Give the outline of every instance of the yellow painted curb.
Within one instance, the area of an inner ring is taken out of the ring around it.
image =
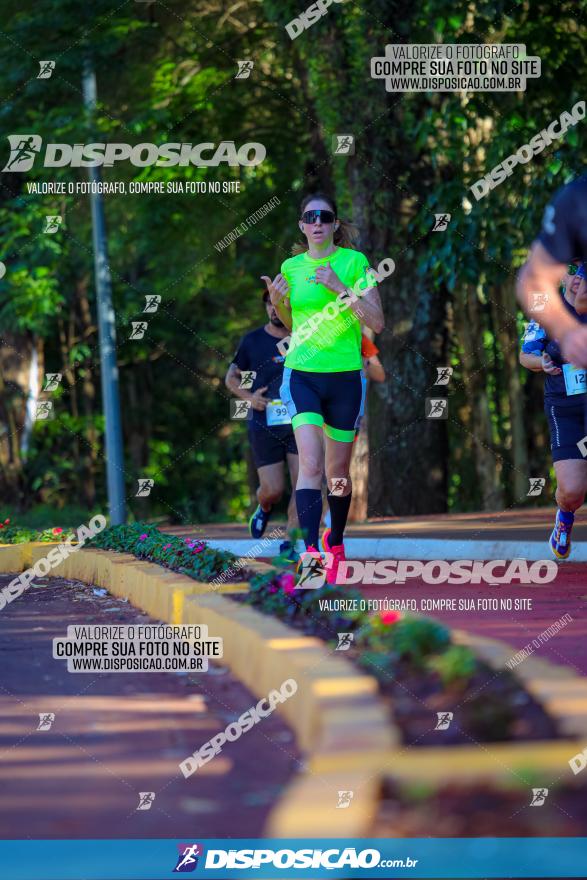
[[[491,783],[528,784],[539,776],[541,785],[548,786],[561,779],[567,767],[570,781],[572,776],[568,761],[584,747],[584,741],[562,740],[517,743],[481,743],[477,745],[410,748],[394,756],[386,774],[395,780],[406,783],[418,781],[434,784],[473,782],[487,781]]]
[[[556,721],[561,734],[570,737],[587,737],[587,679],[570,668],[535,655],[530,655],[511,670],[516,677],[536,700],[543,705],[548,714]],[[520,651],[501,641],[479,636],[458,629],[452,633],[454,642],[468,647],[480,658],[497,671],[508,670],[507,663]]]
[[[23,543],[21,544],[0,544],[0,571],[3,573],[21,573],[26,567],[24,561],[26,549],[29,545]]]

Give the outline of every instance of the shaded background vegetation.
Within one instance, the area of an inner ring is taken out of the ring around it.
[[[259,275],[275,273],[295,238],[298,201],[306,190],[318,187],[335,193],[343,216],[354,220],[361,232],[360,246],[374,263],[392,256],[397,270],[382,286],[387,328],[376,340],[389,378],[369,393],[369,447],[358,465],[365,487],[361,509],[373,516],[503,508],[527,503],[528,476],[548,475],[550,465],[541,398],[542,378],[522,372],[516,357],[522,321],[514,303],[514,275],[539,227],[543,206],[557,187],[583,170],[582,122],[474,205],[469,186],[585,95],[585,2],[477,3],[371,0],[333,4],[321,20],[292,42],[284,25],[306,7],[297,0],[196,0],[143,3],[4,0],[4,36],[0,41],[0,137],[4,165],[8,133],[38,133],[45,142],[262,142],[268,158],[256,168],[136,168],[125,162],[104,171],[104,180],[239,180],[240,194],[107,196],[105,201],[117,326],[127,489],[133,514],[191,521],[243,517],[249,503],[245,428],[229,420],[229,398],[222,379],[240,336],[262,322]],[[30,173],[0,175],[0,258],[8,269],[0,284],[0,497],[7,508],[105,508],[104,454],[89,197],[27,194],[27,181],[86,180],[86,169],[43,169],[38,163]],[[386,42],[525,42],[528,53],[542,58],[542,76],[520,93],[386,93],[383,81],[370,79],[370,57],[383,54]],[[55,418],[31,423],[25,411],[44,372],[63,372],[62,389],[54,394]],[[424,419],[424,398],[435,393],[436,366],[452,364],[448,421],[437,423]],[[92,57],[98,84],[97,138],[84,115],[81,87],[84,58]],[[275,195],[281,203],[221,253],[213,246]],[[146,294],[159,293],[163,300],[142,341],[129,340],[131,321],[141,319]],[[333,155],[333,134],[352,133],[357,141],[355,156]],[[156,486],[147,502],[134,499],[137,477],[153,477]],[[64,226],[56,235],[43,234],[45,215],[63,214]],[[434,212],[453,215],[447,232],[433,234]],[[50,80],[36,79],[42,58],[58,62]],[[255,61],[250,79],[235,79],[239,58]]]

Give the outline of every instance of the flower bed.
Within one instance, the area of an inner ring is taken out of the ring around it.
[[[67,540],[71,537],[76,538],[74,530],[66,531],[60,527],[48,528],[42,531],[21,526],[11,525],[11,519],[6,519],[4,523],[0,523],[0,543],[5,544],[20,544],[34,542],[42,542],[53,543]]]
[[[154,526],[142,523],[108,527],[89,541],[88,546],[98,549],[110,550],[131,554],[140,559],[161,565],[171,570],[188,576],[203,582],[209,582],[233,567],[238,558],[232,553],[211,548],[205,542],[164,533]],[[226,583],[242,582],[253,576],[253,571],[238,567],[222,580]]]
[[[394,719],[402,731],[404,743],[412,745],[439,745],[439,734],[435,729],[438,712],[453,712],[454,720],[442,734],[442,745],[478,742],[554,739],[557,735],[556,726],[539,704],[523,688],[510,671],[502,671],[499,676],[466,647],[452,644],[449,630],[437,621],[422,617],[404,616],[394,611],[374,615],[366,612],[328,612],[320,609],[319,600],[362,599],[358,591],[326,585],[319,590],[296,591],[293,574],[275,572],[252,577],[249,594],[229,596],[233,601],[249,603],[262,612],[282,619],[291,626],[336,645],[339,633],[353,633],[353,641],[346,655],[378,680],[382,693],[392,698]]]
[[[293,572],[278,567],[259,574],[237,567],[237,571],[224,578],[224,582],[249,580],[250,590],[245,594],[229,594],[232,601],[248,603],[258,610],[308,634],[336,644],[338,633],[352,633],[353,641],[345,655],[378,680],[382,693],[392,699],[394,719],[401,729],[405,744],[424,745],[439,744],[439,735],[435,728],[437,712],[454,712],[454,721],[442,734],[443,745],[479,742],[553,739],[557,734],[555,724],[508,670],[498,676],[466,647],[452,644],[449,629],[429,618],[403,616],[394,611],[375,615],[362,611],[332,612],[321,610],[319,600],[362,599],[359,591],[326,585],[319,590],[296,590]],[[95,548],[125,552],[204,582],[209,582],[234,569],[237,558],[231,552],[214,550],[201,541],[180,538],[161,532],[155,527],[139,523],[108,528],[92,539],[91,544]]]

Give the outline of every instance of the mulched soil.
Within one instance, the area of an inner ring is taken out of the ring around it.
[[[465,689],[444,688],[440,680],[434,673],[418,670],[405,661],[398,663],[395,678],[385,680],[380,684],[383,695],[390,699],[390,711],[402,734],[404,744],[420,746],[438,745],[438,733],[435,729],[438,719],[436,713],[448,711],[454,713],[450,726],[443,734],[443,745],[458,745],[479,742],[540,740],[557,738],[557,727],[541,706],[523,688],[509,672],[496,672],[482,663],[478,663],[478,670]],[[285,621],[289,626],[328,642],[337,641],[337,632],[345,631],[346,625],[335,613],[328,618],[289,618]],[[358,663],[360,652],[352,648],[341,655]],[[240,594],[228,595],[231,600],[243,603],[246,597]],[[369,667],[361,667],[362,671],[369,673]]]
[[[516,789],[504,790],[483,785],[445,786],[434,791],[407,792],[401,790],[390,780],[384,786],[383,798],[376,820],[372,837],[420,838],[432,836],[440,838],[465,837],[548,837],[571,836],[582,837],[587,835],[587,791],[584,787],[551,788],[542,806],[529,806],[532,799],[532,786],[521,788],[521,781],[512,776]]]

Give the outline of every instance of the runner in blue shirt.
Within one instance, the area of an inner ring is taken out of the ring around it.
[[[556,558],[567,559],[571,551],[571,534],[575,512],[584,502],[587,489],[587,463],[579,445],[585,434],[585,412],[587,371],[573,366],[564,358],[558,341],[549,337],[544,329],[535,319],[528,324],[523,338],[519,363],[531,370],[545,373],[544,402],[550,433],[552,454],[557,483],[556,498],[558,508],[554,528],[550,538],[550,546]],[[560,298],[562,305],[572,319],[583,324],[587,323],[587,281],[584,265],[578,261],[569,266],[563,281],[564,295]]]
[[[241,340],[225,378],[225,384],[234,395],[251,403],[251,418],[247,420],[249,440],[259,480],[257,495],[258,504],[249,521],[249,530],[252,537],[259,538],[263,535],[275,504],[279,502],[285,489],[285,462],[288,467],[292,488],[296,485],[298,473],[298,452],[289,414],[279,397],[279,389],[282,383],[285,358],[276,345],[289,334],[270,301],[268,292],[264,290],[262,298],[268,317],[267,323],[245,335]],[[299,527],[293,491],[288,506],[288,532]],[[297,555],[290,541],[285,539],[280,546],[280,555],[292,561],[297,561]],[[252,382],[243,383],[243,378],[251,370],[253,374]]]
[[[565,273],[568,264],[575,260],[587,261],[587,176],[582,176],[560,189],[545,210],[542,228],[518,277],[517,294],[521,305],[528,317],[535,318],[540,308],[540,322],[550,335],[560,341],[562,351],[566,359],[577,366],[587,368],[587,330],[565,306],[558,292],[561,279]]]

